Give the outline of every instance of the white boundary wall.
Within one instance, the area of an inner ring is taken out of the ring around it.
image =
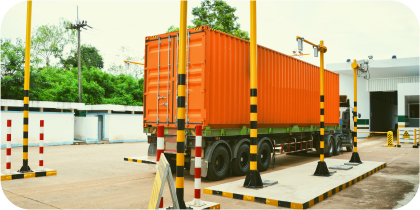
[[[28,146],[38,146],[39,144],[40,120],[44,120],[44,146],[73,144],[74,134],[74,113],[48,112],[31,112],[30,110],[29,115]],[[12,147],[20,147],[23,143],[23,111],[1,111],[1,148],[6,148],[7,120],[12,119]]]
[[[147,139],[147,135],[143,133],[143,115],[135,114],[109,114],[105,116],[105,126],[106,130],[105,132],[105,136],[109,135],[109,142],[126,142],[143,140]]]
[[[80,117],[75,117],[74,124],[74,138],[75,140],[98,140],[98,117],[96,116],[89,116],[89,114],[86,118],[86,116]],[[86,119],[88,123],[86,126]],[[86,139],[86,135],[87,135],[87,139]]]

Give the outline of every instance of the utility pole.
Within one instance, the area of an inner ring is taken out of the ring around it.
[[[77,102],[82,103],[82,94],[81,75],[81,57],[80,40],[80,36],[81,28],[82,28],[86,30],[88,29],[84,28],[86,26],[90,28],[92,28],[91,26],[87,25],[87,21],[84,21],[84,19],[81,23],[79,20],[78,13],[78,5],[77,8],[77,20],[75,25],[71,24],[70,27],[66,27],[66,29],[76,29],[78,33],[78,83],[79,101]]]

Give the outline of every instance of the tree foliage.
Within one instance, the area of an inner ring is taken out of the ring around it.
[[[69,30],[65,28],[70,26],[70,22],[61,18],[59,25],[43,25],[35,29],[35,30],[31,38],[31,46],[34,55],[37,59],[41,59],[45,62],[46,66],[50,66],[51,62],[51,58],[63,58],[64,47],[69,44],[75,47],[76,41],[76,30]]]
[[[134,49],[129,46],[122,46],[117,52],[115,56],[108,69],[108,72],[112,73],[114,75],[124,74],[125,75],[130,75],[135,78],[139,79],[143,77],[144,67],[143,65],[133,64],[128,64],[124,63],[124,60],[129,61],[131,61],[143,63],[144,61],[144,57],[139,56],[135,56],[141,54],[137,52]]]
[[[195,26],[188,26],[188,28],[198,27],[203,25],[207,25],[211,28],[233,35],[249,41],[249,33],[240,29],[240,25],[241,24],[237,23],[238,17],[234,14],[237,8],[229,6],[225,1],[215,1],[205,0],[201,2],[200,7],[193,7],[192,14],[195,18],[191,21]],[[167,31],[167,33],[170,32],[179,31],[179,27],[171,26]]]
[[[30,80],[30,89],[29,96],[31,100],[41,101],[78,102],[78,83],[77,52],[73,49],[69,58],[64,58],[64,46],[75,44],[74,31],[67,30],[63,27],[69,22],[62,20],[59,26],[45,25],[35,29],[35,33],[32,37]],[[98,49],[89,45],[82,45],[81,51],[83,102],[87,104],[107,104],[130,105],[138,106],[143,105],[143,77],[142,79],[143,66],[131,64],[129,72],[124,67],[123,59],[142,62],[140,56],[136,57],[134,52],[131,48],[122,47],[111,67],[111,71],[103,71],[104,63]],[[23,100],[25,56],[25,44],[20,38],[14,43],[9,39],[0,39],[1,47],[1,98]],[[59,58],[64,67],[59,67],[59,65],[52,65],[51,58]],[[37,65],[41,63],[46,64],[42,68]]]
[[[87,67],[87,69],[91,69],[89,68],[94,67],[101,69],[105,66],[104,65],[103,59],[99,52],[99,51],[96,47],[89,45],[82,45],[81,48],[81,65]],[[77,67],[78,67],[78,52],[74,51],[73,55],[70,56],[66,59],[61,59],[61,63],[63,64],[64,68]]]

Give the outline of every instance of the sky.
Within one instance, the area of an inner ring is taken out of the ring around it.
[[[414,1],[406,1],[402,3],[394,1],[257,1],[257,40],[258,44],[286,54],[290,54],[297,49],[296,35],[317,44],[323,39],[328,50],[325,56],[325,64],[344,62],[348,59],[367,59],[369,55],[373,55],[373,60],[390,59],[394,54],[398,57],[419,57],[419,25],[420,9],[412,11],[420,6]],[[143,57],[144,53],[145,36],[155,35],[164,33],[172,25],[179,26],[180,1],[33,1],[32,18],[32,28],[47,24],[57,24],[60,16],[74,23],[77,18],[77,5],[79,12],[79,19],[84,20],[94,28],[82,32],[81,43],[95,46],[100,52],[104,59],[106,69],[111,62],[118,62],[116,55],[122,46],[132,48],[133,57]],[[0,18],[1,24],[0,37],[14,39],[18,37],[25,40],[26,15],[26,1],[14,1],[8,2],[2,1],[0,8]],[[238,22],[241,26],[241,30],[250,31],[250,6],[249,1],[226,1],[230,5],[237,8],[235,15],[239,17]],[[319,66],[319,58],[313,57],[313,48],[305,43],[303,52],[312,54],[299,59]],[[193,7],[198,7],[201,1],[188,1],[188,7],[187,24],[191,24],[192,17],[191,12]]]

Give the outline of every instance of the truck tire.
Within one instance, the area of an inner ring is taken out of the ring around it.
[[[267,170],[270,164],[271,160],[271,151],[270,146],[267,142],[263,142],[259,148],[258,147],[257,162],[257,168],[259,172],[262,172]]]
[[[337,156],[335,155],[340,155],[341,149],[341,145],[342,145],[341,141],[340,134],[335,134],[334,137],[334,154],[332,155]]]
[[[150,143],[148,149],[148,156],[156,156],[157,154],[157,144],[155,143]]]
[[[350,132],[349,136],[351,144],[351,146],[346,147],[347,152],[352,152],[353,150],[353,137],[351,133]]]
[[[333,155],[334,151],[334,140],[332,135],[331,134],[327,134],[325,140],[325,144],[323,145],[326,145],[324,152],[325,156],[327,157],[331,157]]]
[[[215,148],[211,157],[211,162],[208,163],[208,171],[207,176],[210,180],[217,181],[221,180],[228,174],[229,170],[229,164],[230,160],[229,158],[230,156],[228,151],[224,146],[220,145]]]
[[[236,158],[233,159],[232,164],[232,170],[235,175],[240,176],[246,175],[246,174],[250,167],[249,158],[250,151],[250,147],[248,144],[244,143],[239,147]]]

